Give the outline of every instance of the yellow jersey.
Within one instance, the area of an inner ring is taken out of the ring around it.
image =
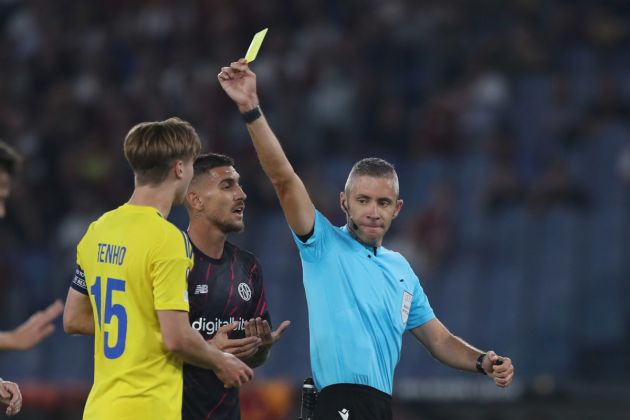
[[[173,310],[188,311],[187,276],[193,265],[192,247],[186,235],[162,217],[155,208],[125,204],[114,210],[106,213],[91,225],[77,247],[77,272],[81,274],[92,305],[95,327],[94,354],[94,382],[87,401],[83,418],[87,420],[162,419],[181,419],[182,394],[183,390],[182,361],[167,351],[163,342],[156,310]]]

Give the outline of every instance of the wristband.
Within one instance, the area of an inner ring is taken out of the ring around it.
[[[486,353],[481,353],[483,354],[480,354],[476,361],[476,370],[480,373],[484,375],[488,375],[487,374],[483,368],[482,365],[483,360],[486,355]]]
[[[262,112],[260,106],[258,105],[252,109],[241,114],[245,123],[249,124],[253,122],[262,116]]]

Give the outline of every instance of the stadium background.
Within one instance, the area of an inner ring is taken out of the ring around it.
[[[74,269],[74,247],[91,220],[128,199],[133,180],[122,154],[122,140],[130,127],[140,121],[180,116],[197,127],[206,149],[235,156],[247,195],[246,232],[232,239],[261,258],[274,323],[290,318],[294,323],[245,393],[245,420],[295,418],[298,385],[309,372],[307,318],[298,257],[270,185],[261,172],[237,110],[220,89],[215,77],[221,66],[243,55],[253,34],[265,26],[271,28],[253,69],[257,72],[262,106],[318,207],[336,223],[344,223],[337,198],[352,163],[362,157],[378,155],[397,164],[405,206],[385,242],[408,257],[417,271],[438,315],[452,331],[479,346],[512,356],[517,368],[517,381],[509,390],[497,391],[484,378],[443,368],[407,336],[396,376],[396,419],[630,419],[630,304],[630,257],[630,15],[624,1],[360,1],[81,1],[0,1],[0,136],[26,156],[26,165],[10,203],[8,217],[0,223],[0,330],[10,329],[56,298],[64,298]],[[0,353],[0,373],[20,383],[26,396],[22,419],[78,419],[92,373],[92,340],[66,336],[59,327],[54,336],[27,353]],[[185,210],[177,209],[171,219],[185,227]]]

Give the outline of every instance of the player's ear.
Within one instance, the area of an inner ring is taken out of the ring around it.
[[[176,178],[180,179],[183,178],[184,170],[184,162],[181,160],[177,160],[174,164],[173,170],[176,177]]]
[[[203,206],[203,203],[200,198],[198,194],[194,191],[189,189],[187,193],[186,194],[186,204],[188,208],[198,210],[202,210]]]

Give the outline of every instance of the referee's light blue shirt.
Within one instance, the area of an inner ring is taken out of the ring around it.
[[[352,238],[346,227],[335,227],[320,212],[316,211],[313,235],[305,243],[293,234],[301,256],[304,282],[309,314],[311,367],[317,389],[334,384],[343,383],[367,385],[391,395],[395,367],[399,360],[403,333],[427,322],[435,317],[432,309],[417,277],[404,257],[383,247],[375,248],[363,244]]]

